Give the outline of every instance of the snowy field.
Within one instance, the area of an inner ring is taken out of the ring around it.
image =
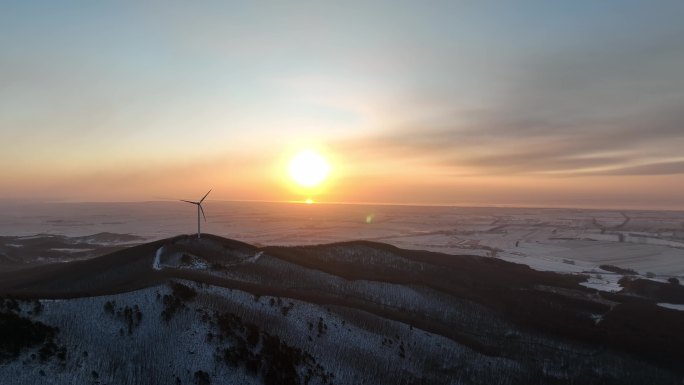
[[[207,222],[202,224],[204,231],[258,245],[300,245],[364,239],[392,244],[400,247],[435,251],[451,254],[472,254],[496,257],[542,270],[594,273],[592,286],[616,287],[616,280],[598,266],[607,264],[633,270],[652,279],[663,280],[673,276],[684,277],[684,212],[648,211],[612,211],[569,209],[504,208],[490,207],[475,208],[463,207],[307,204],[287,203],[259,203],[206,201]],[[143,203],[98,203],[19,205],[0,207],[0,235],[29,237],[41,233],[71,236],[84,236],[102,232],[140,235],[148,241],[195,231],[196,219],[194,208],[179,202],[147,202]]]

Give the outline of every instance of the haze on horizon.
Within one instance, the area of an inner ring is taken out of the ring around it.
[[[356,2],[148,2],[29,1],[0,3],[0,201],[139,201],[197,197],[213,186],[213,199],[288,201],[313,197],[316,201],[561,206],[684,209],[684,22],[684,1],[608,1],[556,2],[394,1]],[[296,188],[286,174],[288,159],[307,147],[319,151],[330,161],[330,178],[313,192]]]

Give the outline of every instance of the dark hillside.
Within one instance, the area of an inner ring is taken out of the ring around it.
[[[375,242],[349,242],[315,246],[258,248],[241,242],[206,234],[200,241],[192,236],[181,236],[132,247],[89,260],[36,267],[9,274],[0,274],[0,294],[29,299],[43,298],[87,298],[95,296],[121,294],[165,284],[179,279],[199,284],[198,288],[221,287],[251,294],[257,304],[262,296],[272,298],[269,303],[285,318],[292,308],[287,301],[299,301],[321,309],[360,312],[374,319],[398,323],[434,336],[444,337],[456,346],[491,359],[515,361],[524,373],[522,383],[532,378],[551,379],[535,373],[539,360],[552,360],[558,373],[571,373],[572,364],[585,368],[574,379],[578,381],[601,367],[621,368],[587,383],[610,383],[629,366],[630,380],[644,379],[656,372],[684,375],[684,361],[678,353],[684,345],[684,312],[662,308],[657,302],[684,303],[681,287],[668,283],[629,281],[621,293],[600,292],[579,285],[586,277],[535,271],[526,266],[495,259],[468,255],[457,256],[417,250],[406,250]],[[161,319],[168,323],[186,308],[185,302],[194,301],[196,289],[182,291],[193,295],[179,295],[175,293],[162,299],[167,309]],[[307,326],[320,338],[325,335],[324,320]],[[383,345],[391,346],[396,337],[387,336]],[[397,354],[407,356],[407,347],[402,347]],[[242,362],[230,352],[230,361]],[[265,333],[263,341],[274,341]]]

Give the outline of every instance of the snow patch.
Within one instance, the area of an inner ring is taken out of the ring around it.
[[[259,251],[252,257],[247,260],[249,262],[253,263],[257,262],[260,257],[262,256],[263,252],[264,251]]]
[[[163,246],[158,249],[157,249],[154,260],[152,266],[153,269],[158,271],[162,269],[160,261],[161,256],[164,250],[164,248]]]
[[[593,320],[595,325],[598,325],[603,319],[604,315],[598,314],[590,314],[590,318]]]
[[[25,240],[31,240],[43,238],[53,238],[57,236],[53,234],[35,234],[37,235],[27,236],[21,236],[16,239]]]
[[[662,303],[658,303],[658,306],[674,310],[684,311],[684,304],[678,304]]]
[[[89,248],[52,248],[51,250],[59,252],[71,253],[84,252],[91,251],[95,249]]]
[[[587,281],[579,283],[581,285],[590,288],[602,291],[611,292],[617,292],[622,290],[622,286],[618,282],[623,276],[616,274],[592,274]]]
[[[180,266],[181,268],[197,270],[205,270],[209,268],[209,266],[205,261],[198,257],[194,255],[188,255],[192,258],[192,262],[188,265],[184,265]]]

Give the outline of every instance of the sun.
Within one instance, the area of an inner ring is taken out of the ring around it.
[[[297,153],[292,159],[289,164],[289,169],[290,175],[295,182],[302,187],[311,188],[318,186],[326,179],[330,171],[330,166],[324,157],[315,151],[309,149]]]

